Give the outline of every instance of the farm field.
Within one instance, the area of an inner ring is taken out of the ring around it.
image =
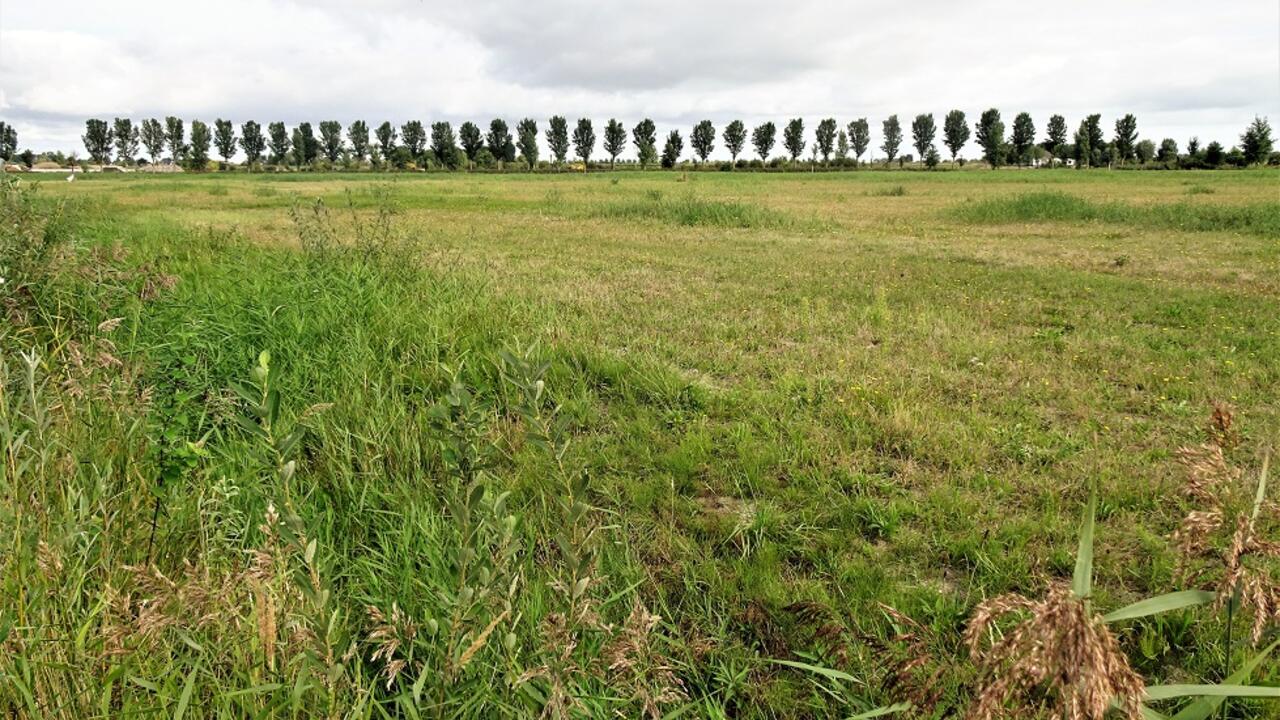
[[[1209,441],[1214,407],[1231,412],[1229,461],[1254,479],[1280,436],[1280,180],[1276,171],[1143,172],[1005,170],[992,172],[691,173],[89,176],[40,183],[36,207],[63,202],[53,271],[0,329],[0,438],[8,438],[0,527],[15,549],[0,561],[0,669],[17,681],[0,688],[0,714],[77,717],[186,711],[210,716],[451,717],[535,716],[558,707],[585,717],[843,718],[896,702],[914,702],[908,718],[962,715],[979,679],[960,636],[979,601],[1013,591],[1033,598],[1072,576],[1083,507],[1097,493],[1093,602],[1105,610],[1185,587],[1172,534],[1190,508],[1177,449]],[[1115,627],[1132,664],[1148,683],[1220,682],[1227,657],[1221,612],[1197,608]],[[1233,717],[1275,717],[1275,705],[1236,700]],[[1253,673],[1253,683],[1280,683],[1273,661]],[[1249,655],[1247,637],[1230,658],[1233,667]],[[837,670],[826,675],[775,660]]]

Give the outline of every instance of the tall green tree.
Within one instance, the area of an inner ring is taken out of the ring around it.
[[[777,141],[778,129],[773,123],[773,119],[768,122],[760,123],[751,132],[751,145],[755,150],[755,154],[760,156],[761,163],[769,163],[769,152],[773,152],[773,143]]]
[[[1020,112],[1014,120],[1010,142],[1012,146],[1015,157],[1019,165],[1025,165],[1029,160],[1029,152],[1035,141],[1035,128],[1033,120],[1030,114],[1026,112]]]
[[[88,119],[86,123],[86,131],[82,138],[86,150],[93,162],[100,164],[106,164],[110,158],[113,137],[111,129],[107,121],[99,119]]]
[[[389,163],[392,161],[392,155],[396,148],[397,131],[393,124],[389,121],[385,121],[378,126],[375,132],[380,151],[385,161]]]
[[[229,163],[231,158],[235,154],[237,146],[237,140],[234,131],[234,127],[231,121],[219,118],[215,120],[214,129],[214,144],[225,163]]]
[[[1206,147],[1204,155],[1204,159],[1205,163],[1212,167],[1219,167],[1223,164],[1225,157],[1223,146],[1218,141],[1211,141]]]
[[[1255,116],[1254,120],[1249,124],[1240,139],[1241,143],[1241,150],[1246,164],[1267,163],[1273,147],[1272,129],[1267,118]]]
[[[18,137],[16,129],[10,124],[0,121],[0,159],[7,163],[17,155]]]
[[[517,124],[517,143],[520,156],[532,172],[537,163],[539,154],[538,139],[538,128],[535,120],[526,117]]]
[[[284,123],[279,121],[269,123],[268,130],[270,156],[270,162],[276,165],[287,165],[292,145],[290,135]]]
[[[943,131],[944,143],[951,155],[951,159],[954,164],[959,153],[967,143],[970,138],[970,131],[964,111],[958,109],[954,109],[945,116]]]
[[[176,164],[180,163],[184,158],[186,154],[187,148],[185,141],[185,134],[184,123],[182,119],[171,116],[167,116],[165,121],[166,127],[166,137],[170,150],[172,160]]]
[[[457,169],[459,162],[459,155],[457,141],[454,132],[450,123],[446,121],[440,121],[431,124],[431,150],[438,163],[450,169]]]
[[[683,151],[683,140],[678,130],[672,130],[667,137],[661,155],[661,167],[669,169],[674,168],[678,162],[680,156]]]
[[[1118,160],[1125,162],[1134,159],[1138,134],[1136,117],[1131,114],[1127,114],[1116,120],[1115,126],[1114,150]]]
[[[577,122],[573,135],[573,141],[576,154],[582,160],[584,172],[586,172],[596,143],[596,137],[593,129],[592,122],[589,118],[580,118]]]
[[[504,119],[496,118],[491,121],[486,138],[486,145],[492,155],[500,164],[515,161],[516,149],[507,124]]]
[[[401,127],[401,139],[405,148],[413,162],[421,164],[425,161],[425,153],[427,145],[427,134],[422,122],[417,120],[410,120]]]
[[[1088,120],[1082,120],[1074,136],[1076,168],[1081,169],[1090,166],[1093,158],[1091,139],[1088,124]]]
[[[301,122],[295,128],[292,135],[293,154],[295,161],[295,165],[299,167],[310,166],[318,159],[320,151],[320,143],[316,137],[311,122]]]
[[[266,147],[266,142],[261,127],[258,122],[250,120],[242,124],[240,144],[246,156],[246,163],[251,167],[256,166],[261,160]]]
[[[704,119],[695,125],[690,135],[690,145],[697,159],[704,163],[714,149],[716,135],[716,131],[711,121]]]
[[[1145,164],[1153,160],[1156,154],[1156,147],[1153,141],[1147,139],[1143,139],[1136,144],[1134,150],[1135,155],[1139,163]]]
[[[815,133],[816,147],[823,160],[823,164],[827,164],[834,148],[834,143],[837,130],[837,121],[833,118],[825,118],[818,123]]]
[[[795,162],[805,149],[806,143],[804,139],[804,124],[802,118],[794,118],[788,122],[783,134],[783,144],[789,155],[792,162]]]
[[[934,147],[934,141],[936,134],[936,124],[932,114],[920,114],[915,117],[912,124],[913,145],[917,151],[920,158],[924,160],[930,149]]]
[[[358,162],[363,162],[370,150],[370,135],[368,126],[366,122],[362,120],[355,120],[347,127],[347,138],[351,148],[351,152]]]
[[[1198,136],[1193,136],[1188,140],[1187,147],[1187,154],[1190,159],[1199,159],[1200,155],[1200,141]]]
[[[341,155],[343,147],[342,131],[343,129],[339,121],[331,120],[329,121],[321,121],[318,126],[320,134],[320,140],[323,154],[330,163],[336,163]]]
[[[129,118],[115,118],[113,124],[113,136],[117,154],[117,162],[129,166],[135,162],[139,151],[140,133]]]
[[[745,126],[742,121],[734,119],[725,128],[722,135],[725,145],[731,156],[731,164],[736,165],[737,159],[744,148],[747,138],[747,134]]]
[[[1062,159],[1060,154],[1065,147],[1068,137],[1068,128],[1064,117],[1059,114],[1055,114],[1050,117],[1046,130],[1046,138],[1041,147],[1050,153],[1051,158],[1058,160]]]
[[[841,129],[838,133],[835,154],[837,160],[842,163],[848,158],[850,148],[848,136],[845,130]]]
[[[1000,165],[1004,149],[1004,133],[1005,127],[998,109],[992,108],[983,112],[975,129],[976,140],[983,150],[983,157],[993,169]]]
[[[881,149],[886,155],[886,163],[891,163],[897,156],[903,138],[901,126],[897,115],[893,114],[882,123],[882,133],[883,139]]]
[[[1177,161],[1179,152],[1178,146],[1175,140],[1171,138],[1166,138],[1161,141],[1157,152],[1156,159],[1161,162],[1168,163],[1173,163]]]
[[[141,121],[140,139],[143,146],[152,163],[156,163],[162,155],[167,141],[163,124],[158,119],[151,118]]]
[[[480,130],[477,125],[469,121],[465,121],[459,128],[458,133],[458,141],[468,161],[474,163],[478,152],[484,145]]]
[[[850,141],[854,155],[855,165],[859,162],[862,155],[866,153],[870,146],[870,139],[869,122],[865,117],[850,122],[848,126]]]
[[[1083,123],[1088,141],[1086,145],[1089,151],[1087,166],[1095,166],[1103,164],[1104,156],[1108,149],[1101,123],[1101,114],[1092,114],[1085,117]]]
[[[776,141],[776,126],[772,121],[768,121],[755,127],[752,133],[752,144],[762,163],[767,161]]]
[[[556,115],[550,118],[548,128],[546,132],[546,138],[549,148],[557,166],[563,166],[570,148],[568,127],[565,117]]]
[[[614,168],[617,156],[625,150],[627,139],[627,131],[620,121],[611,118],[608,122],[604,131],[603,142],[603,148],[610,159],[610,169]]]
[[[202,171],[206,169],[209,159],[209,152],[212,138],[209,126],[200,120],[193,120],[191,124],[190,147],[188,157],[188,164],[190,168]]]
[[[637,152],[638,161],[642,169],[646,168],[657,159],[656,140],[656,127],[651,119],[645,118],[632,129],[632,140]]]

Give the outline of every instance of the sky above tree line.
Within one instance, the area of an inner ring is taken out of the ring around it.
[[[1018,111],[1032,113],[1040,140],[1050,114],[1063,113],[1072,129],[1089,113],[1102,113],[1109,137],[1116,116],[1135,113],[1143,139],[1175,138],[1182,147],[1191,135],[1231,146],[1255,114],[1280,119],[1280,4],[1273,0],[1243,0],[1207,5],[1195,0],[1083,0],[1067,3],[1036,0],[943,0],[847,2],[839,0],[650,0],[638,4],[585,0],[360,0],[230,0],[196,3],[143,0],[0,0],[0,119],[17,127],[21,148],[85,151],[80,140],[86,118],[179,116],[189,120],[338,121],[476,121],[533,117],[544,130],[548,116],[592,117],[599,133],[610,116],[631,127],[644,116],[686,134],[698,120],[758,122],[804,116],[809,136],[820,118],[834,116],[842,127],[856,117],[868,117],[877,154],[882,119],[896,112],[906,130],[917,113],[966,110],[972,123],[987,106],[1001,109],[1007,126]],[[720,140],[713,157],[726,157]],[[963,155],[978,156],[972,142]]]

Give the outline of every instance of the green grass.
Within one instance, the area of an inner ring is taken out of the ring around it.
[[[697,197],[691,193],[678,194],[674,197],[667,197],[658,190],[641,199],[632,199],[591,206],[590,216],[621,222],[633,222],[656,221],[685,226],[702,226],[724,228],[776,228],[794,225],[793,221],[782,214],[764,209],[756,205],[730,200],[709,200]]]
[[[893,661],[920,650],[942,696],[929,718],[962,713],[975,681],[956,636],[980,599],[1072,577],[1080,510],[1093,487],[1099,492],[1094,591],[1104,608],[1178,588],[1170,534],[1185,511],[1175,448],[1202,440],[1211,402],[1232,404],[1245,441],[1230,459],[1253,471],[1280,428],[1280,250],[1273,238],[1275,173],[976,172],[795,174],[635,173],[533,176],[352,175],[96,177],[42,187],[38,204],[67,201],[50,275],[37,273],[1,334],[0,532],[12,548],[0,558],[0,714],[71,717],[124,715],[430,717],[538,716],[561,687],[586,717],[635,716],[668,688],[661,710],[691,717],[827,717],[911,698],[916,685],[891,686]],[[1125,626],[1121,641],[1149,682],[1217,681],[1222,659],[1220,616],[1193,612]],[[859,680],[834,694],[775,658],[835,668]],[[920,622],[913,650],[881,602]],[[1186,178],[1214,190],[1212,205],[1187,201]],[[1232,712],[1265,718],[1267,706],[1240,702]],[[663,618],[647,634],[637,604]],[[1272,665],[1253,681],[1280,681]]]
[[[1096,202],[1059,191],[1042,191],[962,205],[955,214],[965,221],[977,223],[1052,222],[1090,222],[1112,224],[1127,224],[1195,232],[1223,231],[1247,233],[1280,240],[1280,202],[1260,202],[1242,206],[1235,206],[1182,202],[1145,206],[1134,206],[1116,202]],[[1201,188],[1195,194],[1213,193],[1211,188]]]

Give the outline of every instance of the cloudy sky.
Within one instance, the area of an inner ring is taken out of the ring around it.
[[[645,0],[627,3],[598,0],[225,0],[198,3],[181,0],[0,0],[0,119],[16,126],[22,148],[80,150],[85,117],[164,117],[282,120],[450,120],[534,117],[542,124],[552,114],[622,119],[629,127],[642,117],[685,131],[698,119],[759,121],[804,116],[810,129],[820,117],[869,118],[877,146],[880,120],[894,112],[903,117],[961,107],[973,118],[992,105],[1007,115],[1029,110],[1041,132],[1050,113],[1063,113],[1073,129],[1083,115],[1100,111],[1109,130],[1117,114],[1136,113],[1142,137],[1219,140],[1230,146],[1254,114],[1280,121],[1280,1],[1124,0],[1057,2],[1034,0],[770,0]]]

